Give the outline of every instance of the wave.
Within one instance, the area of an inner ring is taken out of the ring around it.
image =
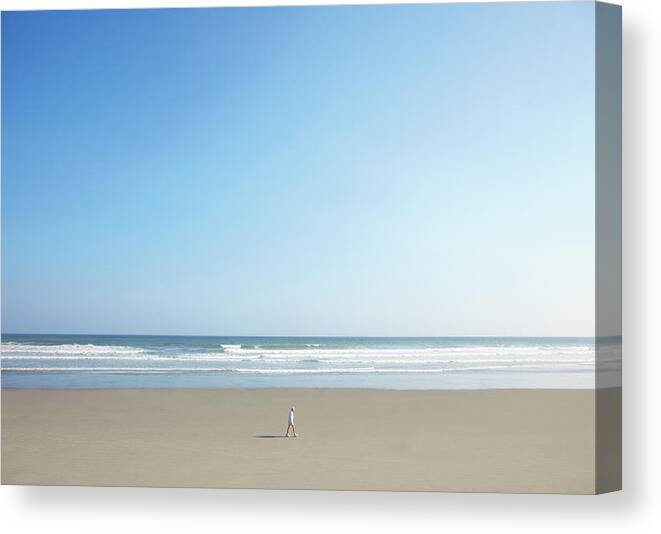
[[[136,347],[126,346],[83,344],[40,345],[15,343],[13,342],[7,342],[0,345],[0,351],[3,356],[7,353],[11,354],[16,353],[41,353],[58,355],[94,355],[111,354],[115,355],[128,354],[141,354],[145,352],[145,349]]]
[[[173,347],[165,347],[161,350],[118,345],[70,344],[52,345],[28,344],[8,342],[0,345],[3,361],[56,361],[61,360],[100,361],[189,362],[229,363],[238,362],[259,362],[267,365],[292,364],[308,364],[350,366],[368,365],[375,366],[423,366],[438,365],[454,367],[461,365],[481,365],[494,364],[516,366],[524,364],[557,365],[570,363],[578,365],[595,365],[595,352],[591,345],[562,346],[504,346],[496,345],[473,347],[447,347],[419,348],[409,347],[381,348],[367,347],[353,348],[321,347],[314,343],[305,343],[305,348],[289,349],[278,349],[242,344],[223,344],[214,352],[173,352]],[[598,363],[617,363],[621,361],[618,354],[607,355],[600,353]]]
[[[203,354],[199,353],[194,354],[168,355],[147,354],[135,355],[45,355],[15,354],[3,355],[2,360],[67,361],[83,360],[116,361],[145,361],[166,362],[171,361],[194,362],[247,362],[282,363],[311,363],[334,364],[344,363],[381,364],[400,364],[404,365],[419,364],[428,364],[499,363],[514,364],[523,363],[554,364],[569,363],[589,365],[595,365],[595,359],[548,359],[530,358],[508,359],[481,359],[465,358],[457,359],[390,357],[360,358],[335,358],[331,357],[319,358],[302,357],[298,358],[281,358],[265,356],[246,357],[230,356],[214,353]],[[599,363],[619,362],[619,359],[609,360],[599,359]]]
[[[417,348],[409,347],[385,348],[343,348],[328,346],[316,346],[308,344],[304,347],[290,348],[276,348],[272,346],[248,348],[241,346],[223,346],[223,353],[230,354],[248,356],[258,355],[267,358],[279,357],[295,359],[303,356],[324,358],[328,356],[354,358],[361,356],[378,356],[382,358],[389,356],[409,357],[419,355],[432,356],[476,357],[485,357],[500,358],[505,356],[524,355],[531,357],[545,358],[550,355],[561,356],[594,357],[594,347],[582,345],[578,346],[518,347],[514,346],[452,347]]]
[[[477,366],[450,368],[413,369],[362,367],[340,368],[312,369],[236,368],[198,367],[10,367],[2,368],[2,372],[43,373],[70,373],[74,372],[95,373],[147,374],[180,373],[226,373],[294,375],[299,374],[327,374],[378,373],[404,374],[443,373],[498,371],[518,371],[504,364],[495,366]],[[537,366],[531,365],[518,367],[519,371],[523,368],[539,370]],[[565,371],[584,372],[589,371],[584,369],[561,369]]]
[[[7,368],[2,368],[2,372],[42,372],[59,373],[78,372],[101,373],[138,373],[142,374],[153,373],[230,373],[280,374],[336,373],[361,372],[373,371],[373,368],[322,369],[324,370],[304,369],[254,369],[203,367],[171,367],[167,368],[161,367],[61,367],[9,367]]]
[[[172,344],[142,346],[85,344],[81,343],[61,344],[18,343],[12,341],[0,343],[3,373],[116,373],[130,374],[235,373],[250,375],[319,375],[359,373],[420,374],[491,372],[595,372],[598,365],[601,371],[621,368],[621,359],[618,352],[600,351],[596,362],[594,346],[590,343],[509,345],[497,344],[425,347],[417,346],[350,346],[328,343],[301,343],[297,345],[234,343],[203,346]]]
[[[220,352],[228,352],[234,350],[240,350],[241,348],[241,344],[221,344],[220,347]]]

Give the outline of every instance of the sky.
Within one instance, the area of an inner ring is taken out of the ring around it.
[[[451,335],[586,336],[594,335],[594,193],[594,3],[550,3],[31,12],[2,13],[2,333],[80,333],[113,334],[435,336]]]

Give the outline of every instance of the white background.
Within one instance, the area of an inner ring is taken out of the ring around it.
[[[659,428],[661,380],[659,341],[661,334],[660,290],[657,273],[661,272],[659,242],[661,211],[659,153],[661,149],[659,122],[661,14],[661,3],[656,0],[623,0],[624,95],[623,228],[624,406],[624,491],[601,496],[572,496],[339,492],[194,490],[155,489],[0,487],[0,525],[7,533],[30,532],[50,533],[143,531],[164,533],[194,531],[301,532],[390,531],[503,532],[647,532],[661,529],[661,432]],[[174,0],[0,1],[3,10],[16,9],[184,6],[184,2]],[[260,5],[329,3],[305,1],[278,2],[273,0],[197,1],[190,5]],[[363,0],[346,3],[377,3]]]

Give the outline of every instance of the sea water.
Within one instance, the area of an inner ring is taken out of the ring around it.
[[[2,388],[164,388],[183,387],[216,388],[269,388],[274,387],[420,389],[565,388],[593,388],[595,384],[595,338],[566,338],[432,337],[428,338],[289,337],[130,336],[110,335],[6,335],[2,336],[1,348]],[[599,385],[619,385],[620,369],[619,354],[615,343],[612,358],[600,356],[600,371],[605,375]]]

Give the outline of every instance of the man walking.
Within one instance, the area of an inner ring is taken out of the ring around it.
[[[294,414],[295,408],[292,406],[289,413],[288,418],[288,423],[285,437],[289,437],[290,430],[290,428],[292,432],[294,437],[297,437],[297,434],[295,430],[294,421]]]

